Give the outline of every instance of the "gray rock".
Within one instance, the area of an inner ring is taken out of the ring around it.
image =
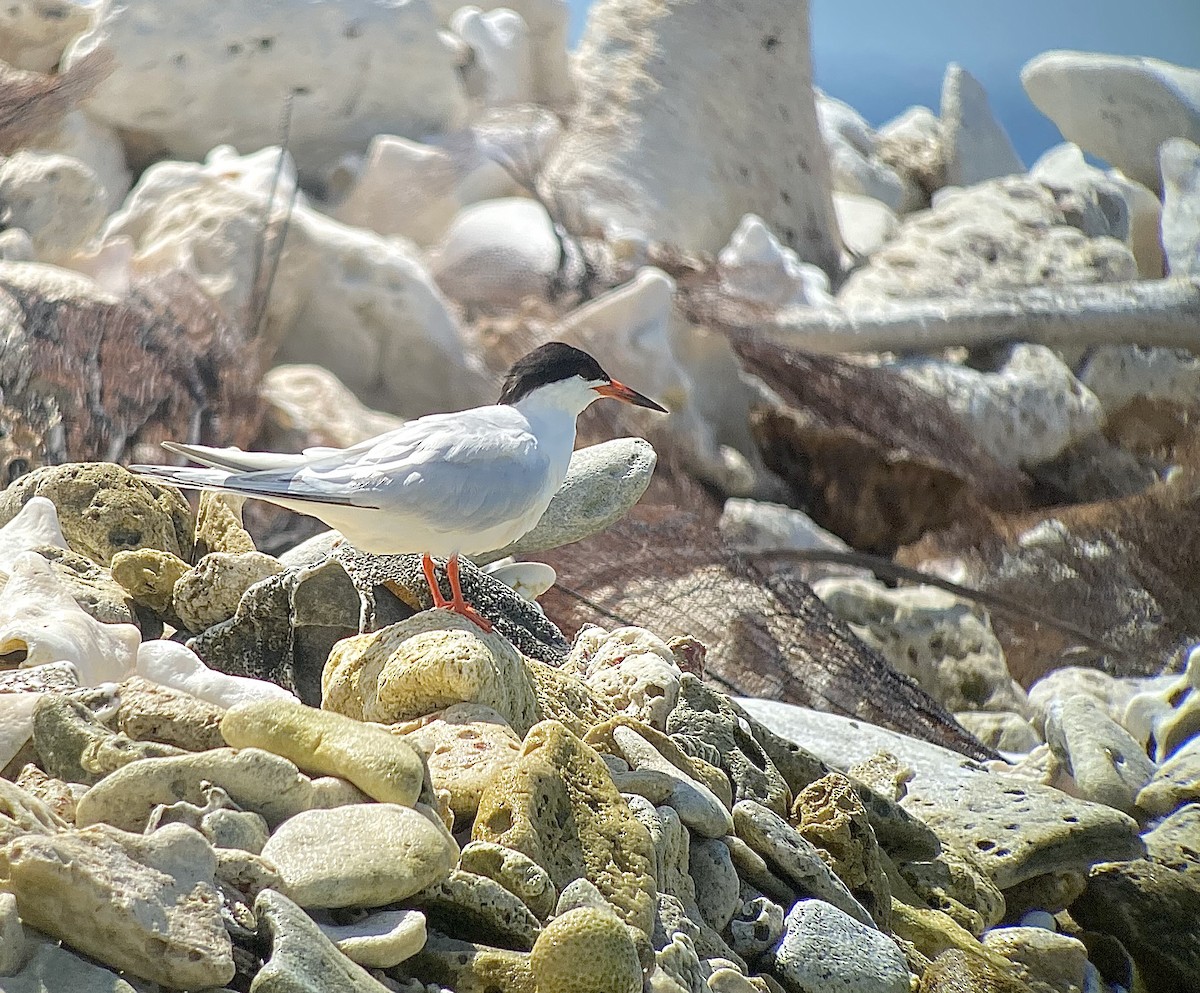
[[[776,945],[783,935],[785,913],[781,905],[743,883],[741,890],[739,907],[728,925],[728,931],[731,947],[748,962],[757,962],[761,955]]]
[[[351,959],[361,965],[382,969],[391,968],[420,951],[427,937],[425,916],[416,910],[381,911],[346,925],[321,925],[321,930]]]
[[[68,990],[72,993],[136,993],[135,988],[115,973],[75,954],[67,948],[43,936],[38,936],[34,943],[34,953],[15,975],[5,977],[2,984],[5,993],[54,993]]]
[[[706,923],[717,931],[723,931],[741,905],[740,882],[727,845],[720,839],[699,838],[691,841],[688,864],[688,871],[695,885],[696,903]]]
[[[741,801],[734,806],[734,821],[738,836],[766,861],[769,867],[800,894],[832,904],[845,914],[869,928],[876,927],[871,916],[827,865],[816,848],[773,811],[753,801]]]
[[[1076,697],[1058,701],[1050,707],[1045,724],[1046,741],[1060,766],[1072,776],[1080,796],[1132,814],[1136,813],[1136,797],[1154,774],[1155,767],[1139,743],[1123,728],[1105,713],[1101,705],[1089,697]]]
[[[270,955],[250,985],[250,993],[388,993],[388,989],[340,951],[301,908],[280,893],[268,889],[261,892],[255,902],[254,911],[260,922],[260,930],[270,942]]]
[[[393,804],[373,803],[302,812],[280,824],[263,849],[262,857],[275,864],[291,896],[303,907],[331,908],[351,906],[375,907],[407,899],[450,874],[456,862],[459,848],[447,830],[417,810]]]
[[[1137,806],[1147,813],[1157,816],[1168,814],[1185,804],[1200,801],[1200,734],[1179,749],[1163,764],[1137,796]]]
[[[772,952],[772,969],[788,990],[797,993],[906,993],[910,990],[910,975],[903,954],[891,938],[855,920],[837,908],[820,900],[804,899],[797,902],[786,918],[784,936]]]
[[[194,567],[176,581],[173,588],[172,607],[188,631],[203,631],[234,616],[242,596],[253,584],[284,571],[284,567],[273,557],[257,551],[238,552],[211,552],[199,560]]]
[[[253,747],[236,751],[228,748],[161,758],[150,758],[121,767],[97,783],[78,801],[75,822],[81,826],[102,822],[133,831],[143,831],[152,810],[159,804],[169,805],[181,801],[204,806],[210,786],[220,786],[237,805],[262,815],[273,826],[305,810],[365,802],[365,795],[347,782],[329,776],[312,779],[300,773],[294,762]]]
[[[545,921],[555,910],[558,893],[547,871],[527,855],[494,842],[472,841],[462,848],[458,865],[463,870],[493,879],[521,899],[539,921]]]
[[[1200,143],[1200,71],[1153,59],[1073,51],[1050,51],[1035,57],[1022,68],[1021,83],[1032,102],[1055,123],[1065,138],[1154,190],[1162,190],[1157,151],[1166,140],[1181,136]]]
[[[1163,143],[1159,151],[1164,194],[1161,228],[1168,271],[1172,276],[1200,276],[1200,146],[1184,138],[1173,138]]]
[[[455,868],[444,878],[421,890],[406,901],[411,906],[423,911],[430,924],[448,936],[479,941],[484,944],[524,951],[531,951],[541,929],[540,922],[522,900],[493,879]]]
[[[1025,168],[1008,135],[991,110],[986,93],[980,83],[959,64],[952,62],[947,67],[942,84],[940,113],[943,133],[943,146],[946,157],[946,181],[948,185],[967,186],[1007,175],[1024,172]]]
[[[1187,804],[1145,835],[1147,857],[1103,863],[1092,868],[1085,893],[1070,906],[1071,915],[1082,927],[1114,936],[1130,951],[1143,976],[1153,977],[1154,989],[1169,993],[1184,993],[1195,989],[1196,977],[1200,972],[1200,931],[1194,925],[1200,917],[1200,855],[1197,851],[1197,840],[1200,836],[1200,804]]]
[[[8,887],[16,896],[21,919],[111,967],[174,988],[201,988],[225,985],[235,974],[231,943],[221,919],[221,901],[214,884],[216,861],[212,848],[197,831],[174,823],[143,837],[106,826],[17,839],[8,849]]]
[[[17,902],[13,894],[6,892],[0,894],[0,977],[11,976],[15,974],[26,958],[27,945],[25,932],[19,917]]]

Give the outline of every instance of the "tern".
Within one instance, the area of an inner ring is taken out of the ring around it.
[[[536,526],[565,477],[575,442],[577,416],[601,396],[666,413],[666,408],[610,377],[590,354],[563,342],[549,342],[520,358],[508,372],[497,404],[455,412],[426,415],[345,449],[311,448],[300,454],[264,453],[163,442],[164,448],[208,467],[203,469],[146,465],[130,466],[132,472],[187,489],[205,489],[262,500],[322,520],[358,550],[372,554],[419,553],[435,607],[461,614],[488,632],[493,626],[463,598],[459,578],[459,554],[474,555],[509,545]],[[445,557],[452,596],[446,600],[438,586],[432,556]]]

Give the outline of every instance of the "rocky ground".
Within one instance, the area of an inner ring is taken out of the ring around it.
[[[733,4],[596,0],[581,49],[569,57],[561,0],[523,0],[489,10],[439,0],[12,2],[0,10],[0,950],[4,992],[413,993],[1190,993],[1200,986],[1200,182],[1200,70],[1110,55],[1050,51],[1022,71],[1025,90],[1067,139],[1027,168],[964,67],[948,66],[939,109],[914,108],[878,129],[812,86],[806,4],[791,0]],[[464,589],[497,629],[493,633],[435,609],[413,558],[364,556],[302,518],[149,484],[120,466],[160,459],[162,439],[278,450],[351,444],[419,413],[488,403],[512,359],[551,337],[573,342],[673,411],[660,422],[590,410],[566,483],[533,533],[464,565]]]

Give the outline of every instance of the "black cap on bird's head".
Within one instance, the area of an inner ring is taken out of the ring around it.
[[[538,347],[515,362],[507,374],[498,403],[514,405],[540,387],[577,377],[586,383],[597,384],[591,387],[599,396],[611,397],[632,404],[667,413],[666,408],[620,383],[607,374],[593,357],[580,349],[563,342],[552,341]]]

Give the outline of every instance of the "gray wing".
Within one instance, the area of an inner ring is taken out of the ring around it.
[[[321,456],[288,474],[294,493],[348,497],[351,506],[372,506],[420,521],[432,530],[482,530],[502,524],[528,511],[533,501],[543,493],[551,467],[546,453],[540,449],[524,418],[513,407],[499,406],[420,418],[378,438],[346,450]],[[251,473],[238,478],[248,480],[263,474]]]

